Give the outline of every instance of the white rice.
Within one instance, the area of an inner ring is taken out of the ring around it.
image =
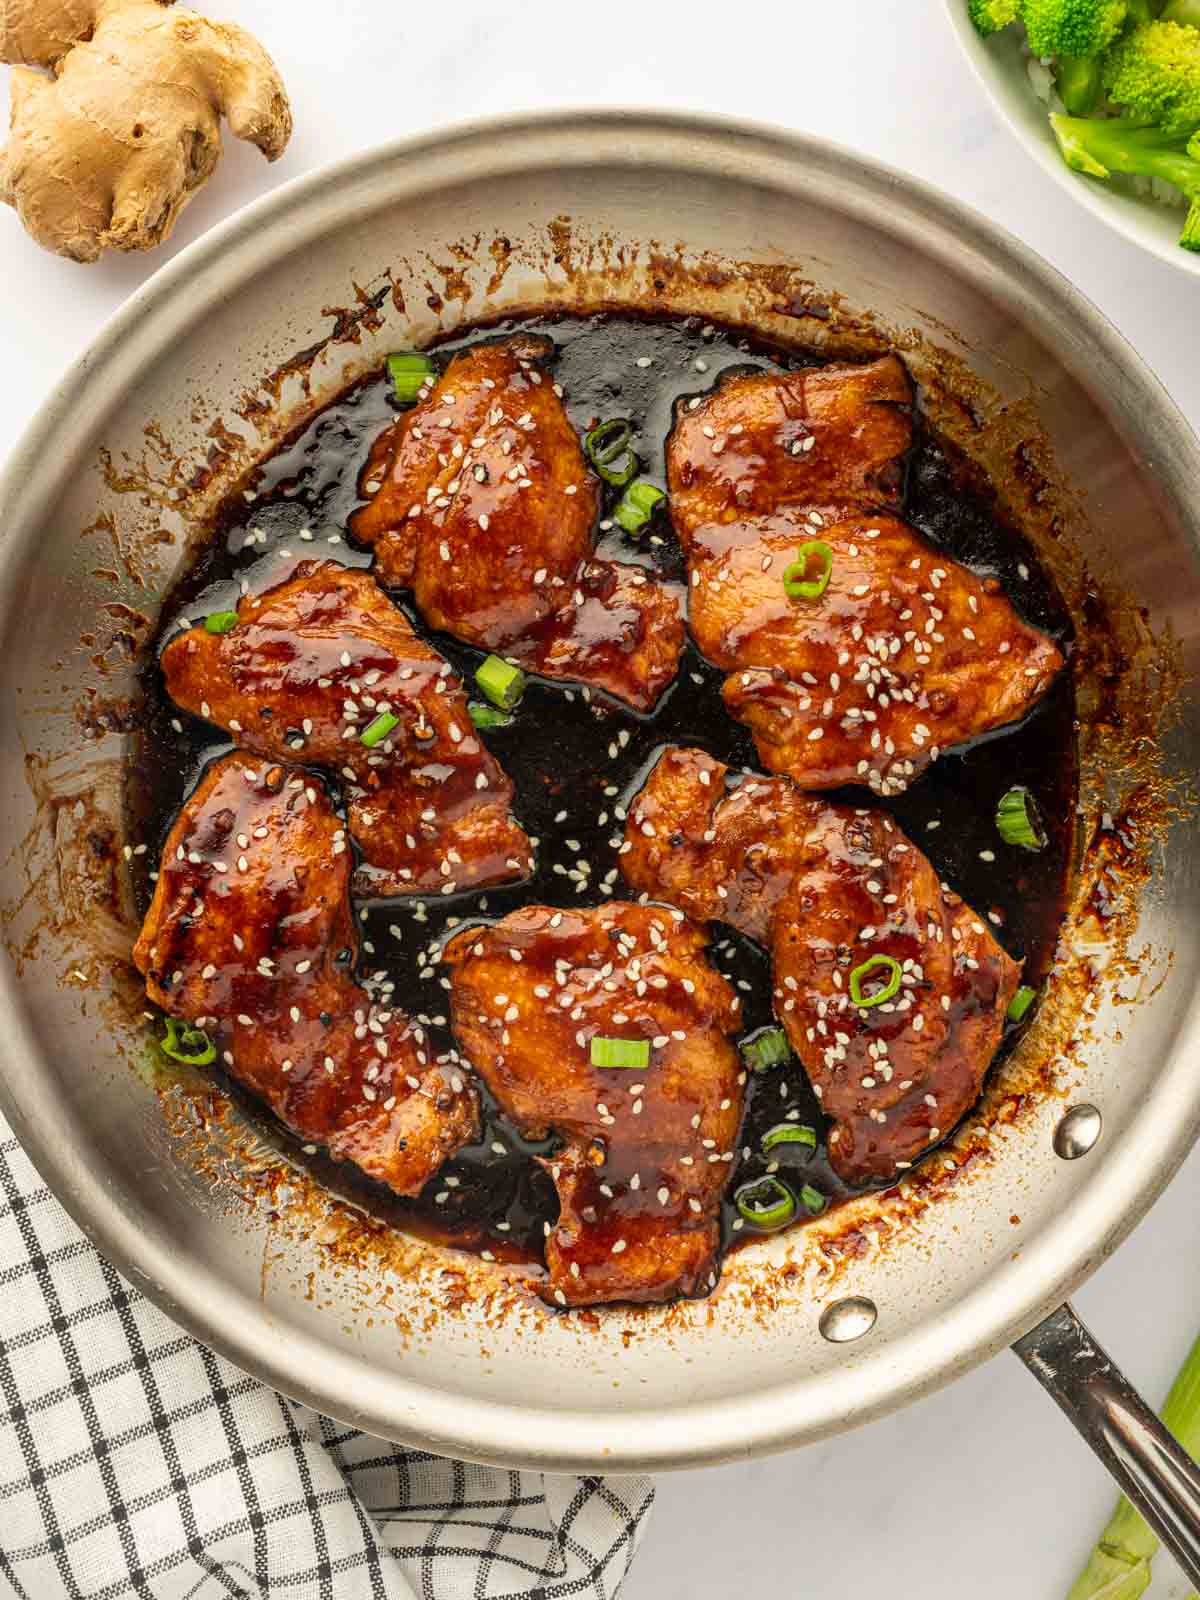
[[[1023,49],[1027,74],[1036,96],[1053,112],[1063,112],[1065,108],[1056,91],[1051,61],[1034,56],[1026,44]]]
[[[1126,176],[1121,180],[1131,193],[1172,209],[1181,209],[1190,205],[1187,197],[1178,189],[1164,180],[1143,176]]]
[[[1186,208],[1190,203],[1181,191],[1163,180],[1149,177],[1116,174],[1110,182],[1112,188],[1176,210]],[[1036,97],[1045,104],[1051,112],[1064,112],[1065,108],[1056,90],[1051,58],[1037,58],[1023,42],[1022,49],[1027,75]]]

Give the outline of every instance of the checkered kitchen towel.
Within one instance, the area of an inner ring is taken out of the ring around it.
[[[29,1600],[220,1600],[498,1600],[502,1598],[614,1600],[636,1551],[654,1495],[650,1480],[553,1477],[476,1467],[405,1449],[350,1429],[276,1394],[188,1337],[134,1290],[99,1256],[57,1204],[0,1118],[0,1595]]]

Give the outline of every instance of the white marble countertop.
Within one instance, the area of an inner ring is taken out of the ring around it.
[[[695,109],[774,122],[822,135],[883,158],[960,197],[1021,236],[1089,294],[1140,351],[1194,423],[1200,424],[1199,283],[1112,235],[1040,173],[982,99],[945,24],[941,0],[840,0],[835,5],[744,0],[735,8],[697,0],[684,7],[615,0],[598,7],[472,0],[429,12],[387,0],[341,0],[332,8],[306,0],[208,0],[202,8],[257,30],[285,73],[297,112],[297,136],[282,162],[270,169],[248,148],[231,148],[218,175],[185,216],[168,250],[84,268],[41,254],[2,213],[0,455],[8,451],[32,407],[152,265],[276,182],[384,139],[474,117],[532,108],[601,105]],[[874,1426],[791,1455],[661,1479],[653,1525],[625,1592],[627,1600],[677,1600],[774,1591],[819,1600],[917,1589],[925,1600],[1058,1600],[1114,1499],[1104,1474],[1013,1356],[1002,1356],[941,1394]],[[1075,1304],[1148,1397],[1159,1399],[1200,1324],[1194,1209],[1200,1196],[1200,1154],[1195,1155],[1139,1230],[1080,1293]],[[1183,1596],[1187,1587],[1163,1555],[1151,1596]]]

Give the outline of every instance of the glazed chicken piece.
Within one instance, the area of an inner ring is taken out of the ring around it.
[[[380,436],[363,471],[363,492],[374,497],[351,518],[353,537],[375,548],[377,576],[387,588],[411,588],[428,624],[551,678],[575,680],[601,689],[641,711],[650,710],[675,675],[684,637],[680,591],[651,577],[640,567],[590,559],[599,492],[555,387],[540,365],[554,349],[549,340],[523,336],[477,346],[453,358],[429,394]]]
[[[408,621],[368,574],[331,563],[303,562],[285,582],[239,603],[237,626],[216,635],[199,624],[172,639],[161,655],[167,690],[178,705],[227,729],[243,747],[274,759],[330,767],[344,778],[349,832],[366,860],[354,879],[356,892],[379,895],[447,893],[522,878],[532,869],[530,840],[511,814],[512,784],[481,740],[472,722],[461,685],[448,663],[417,637]]]
[[[229,1073],[259,1095],[292,1132],[404,1195],[415,1195],[450,1155],[479,1135],[478,1098],[454,1066],[430,1060],[423,1029],[398,1012],[378,1007],[352,977],[357,944],[349,896],[351,864],[345,832],[318,780],[238,751],[209,764],[166,840],[155,894],[133,954],[145,978],[148,997],[169,1015],[217,1035]]]
[[[743,1103],[744,1070],[727,1036],[738,1027],[738,1002],[729,985],[703,958],[707,935],[675,911],[615,902],[595,909],[524,908],[487,927],[470,928],[452,938],[443,957],[452,969],[452,1025],[464,1052],[518,1128],[533,1138],[554,1131],[566,1148],[545,1162],[558,1190],[561,1217],[546,1239],[546,1298],[562,1306],[616,1301],[656,1301],[706,1293],[716,1282],[720,1202],[734,1156]],[[591,1040],[595,1037],[650,1041],[648,1066],[606,1069],[590,1064]]]
[[[709,396],[680,400],[669,445],[668,466],[672,520],[681,536],[689,537],[698,528],[771,515],[786,508],[820,508],[835,513],[868,505],[899,512],[904,482],[904,458],[912,443],[913,386],[901,359],[890,355],[872,363],[774,373],[758,371],[723,378]]]
[[[722,920],[769,947],[773,958],[775,1011],[832,1124],[828,1150],[839,1176],[854,1184],[892,1179],[952,1129],[977,1099],[1020,977],[1020,966],[998,945],[980,916],[941,883],[931,863],[883,812],[839,806],[802,793],[786,778],[750,778],[727,791],[727,768],[700,750],[674,747],[663,754],[629,812],[621,865],[633,888],[673,902],[696,921]],[[878,998],[897,979],[896,994]]]
[[[687,553],[690,579],[689,624],[702,654],[729,672],[723,695],[731,714],[751,727],[762,763],[810,789],[860,783],[884,795],[902,792],[942,750],[1026,715],[1064,664],[1054,641],[1021,621],[994,579],[982,579],[939,552],[894,514],[911,433],[912,388],[900,360],[892,356],[866,366],[732,377],[701,402],[682,402],[667,450],[671,516]],[[829,565],[828,585],[817,598],[789,598],[783,577],[807,544],[806,576],[815,580]]]

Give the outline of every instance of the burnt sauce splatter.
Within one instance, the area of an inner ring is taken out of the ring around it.
[[[537,902],[563,906],[595,904],[605,883],[616,898],[628,892],[617,870],[624,808],[665,744],[697,744],[736,769],[756,767],[750,735],[726,715],[719,693],[723,675],[688,645],[676,680],[651,716],[642,717],[598,693],[532,680],[510,726],[487,731],[486,741],[516,784],[515,814],[539,842],[537,876],[517,886],[434,900],[360,903],[362,981],[421,1017],[441,1050],[449,1046],[447,983],[436,961],[436,949],[456,927]],[[1037,986],[1050,967],[1065,902],[1075,808],[1074,699],[1069,671],[1023,723],[943,756],[905,795],[883,801],[847,790],[835,798],[883,806],[928,854],[944,879],[993,922],[1004,946],[1026,963],[1024,981]],[[360,383],[309,421],[261,467],[251,489],[227,503],[208,544],[165,606],[159,645],[181,625],[282,580],[301,559],[325,558],[365,567],[371,557],[346,541],[368,445],[397,412],[386,382]],[[579,318],[515,320],[473,330],[440,347],[438,360],[478,340],[519,331],[546,334],[558,348],[555,369],[572,422],[582,433],[608,417],[628,418],[643,474],[665,484],[665,445],[676,397],[704,393],[729,369],[813,366],[811,353],[779,349],[697,319],[651,319],[606,314]],[[401,1200],[347,1166],[310,1156],[233,1082],[222,1081],[276,1142],[330,1188],[388,1222],[506,1260],[540,1259],[544,1224],[557,1216],[556,1192],[541,1163],[556,1147],[524,1141],[483,1090],[483,1138],[453,1158],[416,1201]],[[988,485],[919,419],[907,476],[906,515],[938,548],[1003,586],[1020,613],[1070,650],[1070,621],[1060,597],[1025,539],[1002,519]],[[145,715],[135,741],[128,786],[132,833],[151,848],[133,864],[150,873],[177,810],[207,762],[231,747],[225,735],[169,703],[154,654],[144,666]],[[798,1062],[750,1077],[746,1116],[730,1191],[774,1168],[838,1202],[850,1193],[828,1165],[820,1110]],[[741,996],[746,1034],[772,1022],[769,962],[760,947],[718,924],[711,954]],[[685,576],[681,553],[661,508],[646,539],[632,540],[609,522],[616,491],[607,489],[597,553],[646,565],[669,579]],[[1003,845],[994,826],[995,802],[1016,781],[1038,797],[1051,842],[1037,855]],[[415,625],[470,683],[484,653],[429,630],[403,594],[395,598]],[[817,1149],[790,1142],[762,1155],[762,1135],[786,1120],[817,1130]],[[726,1203],[723,1229],[727,1244],[746,1236],[735,1207]],[[138,886],[145,907],[152,887],[148,874]]]

